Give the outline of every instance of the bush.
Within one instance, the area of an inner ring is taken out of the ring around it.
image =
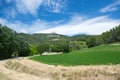
[[[29,47],[30,51],[30,54],[28,55],[33,55],[38,54],[38,52],[37,45],[30,45]]]
[[[38,50],[38,52],[41,56],[43,52],[48,52],[49,50],[49,44],[39,44],[37,48]]]
[[[87,43],[88,47],[88,48],[96,46],[96,38],[97,37],[93,36],[89,38],[86,43]]]
[[[69,43],[66,43],[62,45],[62,51],[63,53],[67,53],[70,52]]]

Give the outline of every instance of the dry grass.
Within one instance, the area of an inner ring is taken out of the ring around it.
[[[10,79],[6,76],[0,72],[0,80],[12,80]]]
[[[95,66],[76,66],[74,67],[56,66],[44,64],[37,62],[26,59],[15,59],[13,60],[9,60],[4,63],[5,67],[10,70],[17,71],[19,73],[23,73],[27,75],[31,75],[36,77],[38,78],[37,80],[120,80],[120,65],[111,65],[107,66],[103,65]],[[34,78],[35,77],[31,78],[31,80],[35,80]],[[23,78],[22,80],[27,80]]]

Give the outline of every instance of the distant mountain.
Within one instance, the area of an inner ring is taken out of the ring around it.
[[[56,34],[56,33],[45,34],[41,33],[37,34],[31,34],[19,33],[18,35],[22,36],[23,38],[31,44],[36,44],[47,43],[51,40],[65,40],[63,41],[67,40],[66,41],[70,40],[70,37],[65,35]]]
[[[85,41],[86,42],[89,37],[93,35],[89,35],[81,34],[80,35],[76,35],[71,37],[71,40],[80,41]]]

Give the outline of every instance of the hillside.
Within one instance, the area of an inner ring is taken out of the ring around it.
[[[71,40],[81,41],[85,41],[86,42],[89,37],[93,36],[94,35],[90,35],[81,34],[77,35],[71,36]]]
[[[54,33],[48,34],[38,33],[40,34],[31,34],[19,33],[18,35],[22,36],[23,38],[31,44],[37,44],[49,42],[50,39],[51,41],[51,37],[50,37],[48,36],[55,35],[56,35],[56,37],[52,37],[53,38],[57,38],[64,41],[66,40],[67,41],[71,40],[69,41],[82,41],[86,42],[88,38],[92,36],[93,35],[87,35],[79,34],[81,35],[68,36]]]
[[[31,57],[30,59],[41,62],[49,64],[60,65],[94,65],[109,64],[120,64],[120,45],[104,45],[100,46],[91,48],[88,48],[84,49],[71,52],[68,55],[67,53],[65,54],[56,55],[40,56]]]
[[[19,33],[18,35],[22,36],[23,38],[31,44],[37,44],[44,43],[48,43],[49,41],[50,40],[54,38],[55,39],[59,39],[65,41],[65,40],[69,40],[71,38],[69,36],[57,34],[56,33],[46,34],[38,33],[40,34],[29,34]]]

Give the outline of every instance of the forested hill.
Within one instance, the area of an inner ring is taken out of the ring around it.
[[[107,44],[111,43],[120,42],[120,25],[118,26],[114,27],[116,28],[110,29],[110,30],[105,32],[100,35],[88,35],[82,34],[73,36],[69,36],[57,34],[56,33],[44,34],[41,33],[37,34],[29,34],[19,33],[19,35],[23,37],[25,40],[31,44],[35,44],[46,43],[53,39],[57,39],[65,41],[80,41],[87,42],[88,47],[98,46],[99,45],[103,44]]]
[[[81,41],[86,42],[89,37],[93,35],[78,34],[80,35],[68,36],[54,33],[44,34],[43,33],[33,34],[19,33],[17,34],[23,37],[23,38],[31,44],[37,44],[49,42],[49,39],[50,41],[53,37],[53,39],[57,39],[65,41]]]
[[[65,35],[56,34],[56,33],[45,34],[41,33],[37,34],[27,34],[23,33],[19,33],[17,34],[21,36],[27,41],[29,42],[27,43],[34,44],[46,43],[53,39],[56,40],[57,40],[60,39],[58,40],[69,41],[70,39],[70,37]]]
[[[81,34],[77,35],[71,36],[71,40],[74,41],[74,40],[77,41],[82,41],[86,42],[89,37],[93,36],[94,35],[90,35]]]
[[[100,35],[95,36],[91,36],[87,41],[87,43],[88,47],[92,47],[97,46],[104,44],[108,44],[113,43],[120,42],[120,25],[118,26],[117,26],[112,29],[110,29],[110,30],[105,32]]]
[[[84,48],[88,46],[88,47],[92,47],[97,46],[104,44],[108,44],[113,43],[120,42],[120,25],[115,27],[112,29],[103,33],[100,35],[91,35],[93,36],[81,35],[73,36],[73,37],[62,35],[54,33],[48,34],[30,34],[18,33],[15,31],[11,29],[6,26],[0,24],[0,59],[3,59],[12,57],[12,55],[26,56],[31,55],[38,54],[38,53],[40,54],[46,51],[48,52],[49,51],[59,52],[68,53],[70,51],[74,50],[78,50]],[[84,41],[81,41],[82,40]],[[38,45],[35,45],[36,44]],[[87,46],[86,45],[87,43]]]

